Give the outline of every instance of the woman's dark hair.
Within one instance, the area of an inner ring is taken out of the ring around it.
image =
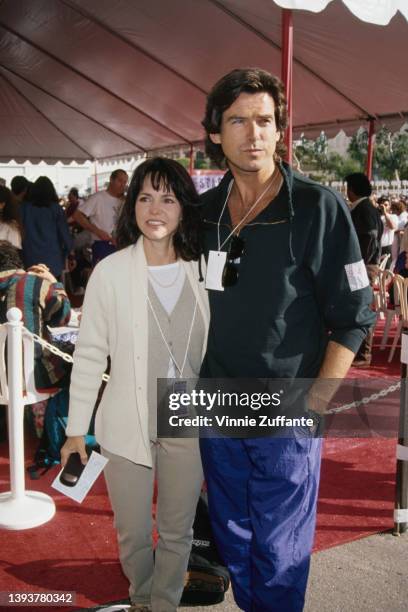
[[[179,228],[172,239],[177,256],[186,261],[197,260],[200,254],[200,217],[197,207],[199,203],[199,198],[193,182],[186,169],[173,159],[157,157],[148,159],[138,166],[133,173],[128,189],[126,199],[121,211],[117,224],[115,237],[118,249],[122,249],[136,242],[141,234],[136,222],[135,209],[135,203],[147,176],[150,178],[153,188],[158,191],[162,186],[166,190],[173,191],[182,208],[182,220]]]
[[[54,186],[50,179],[44,176],[40,176],[33,184],[30,190],[30,200],[33,205],[40,207],[46,207],[50,206],[54,202],[58,203],[59,199]]]
[[[205,148],[208,156],[220,167],[225,167],[225,157],[221,145],[212,142],[209,135],[220,133],[223,113],[234,103],[241,93],[255,94],[264,92],[270,94],[274,101],[275,107],[275,120],[277,131],[282,135],[276,146],[276,154],[283,156],[286,151],[284,140],[284,132],[287,126],[287,107],[283,84],[280,79],[259,68],[247,68],[245,69],[235,69],[223,77],[217,82],[208,95],[205,115],[202,124],[206,132]]]
[[[9,242],[4,240],[0,240],[0,272],[7,270],[11,270],[23,268],[23,265],[19,253],[18,249]]]
[[[25,176],[15,176],[11,181],[11,189],[16,196],[17,196],[23,193],[23,192],[27,192],[30,186],[30,183]]]
[[[0,203],[5,203],[4,207],[0,213],[0,218],[2,222],[7,223],[11,223],[17,221],[16,214],[16,206],[14,201],[12,192],[6,187],[0,185]]]

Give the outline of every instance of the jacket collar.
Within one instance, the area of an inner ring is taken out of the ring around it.
[[[226,207],[222,218],[220,219],[221,210],[227,196],[228,188],[233,177],[231,171],[227,171],[220,183],[216,188],[202,194],[202,202],[204,206],[203,212],[204,220],[217,224],[219,220],[222,223],[229,221],[229,214]],[[293,184],[294,176],[292,168],[286,162],[278,161],[278,166],[281,172],[283,179],[283,183],[280,195],[283,197],[286,209],[287,218],[289,221],[289,255],[291,263],[295,263],[295,259],[292,246],[293,230],[293,221],[295,215],[293,201]]]

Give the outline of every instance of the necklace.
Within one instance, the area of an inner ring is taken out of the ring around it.
[[[225,209],[227,205],[234,182],[234,179],[232,179],[229,185],[225,202],[218,221],[217,234],[218,232],[218,250],[220,251],[230,238],[243,223],[254,209],[267,192],[270,189],[276,178],[275,170],[270,181],[267,186],[239,222],[232,230],[222,244],[220,244],[220,222]]]
[[[184,357],[181,367],[177,361],[173,353],[161,327],[156,313],[150,299],[148,295],[146,295],[148,304],[150,308],[160,333],[164,343],[167,349],[171,359],[179,374],[179,378],[182,377],[188,354],[197,310],[198,306],[198,299],[196,296],[192,320],[190,325]]]
[[[152,273],[150,269],[148,269],[148,274],[151,280],[155,283],[162,288],[169,288],[173,286],[175,284],[179,277],[181,269],[181,266],[179,262],[177,262],[177,269],[176,274],[174,278],[171,282],[166,284],[159,281]]]

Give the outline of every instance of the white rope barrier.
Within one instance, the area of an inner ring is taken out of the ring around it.
[[[7,328],[9,376],[6,382],[4,352],[5,336],[4,329],[0,335],[0,400],[8,405],[8,414],[10,449],[10,476],[11,490],[0,495],[0,528],[13,529],[23,529],[38,526],[50,520],[55,512],[55,505],[51,497],[42,493],[25,490],[24,449],[23,423],[24,419],[24,405],[50,397],[43,394],[35,396],[31,393],[23,394],[23,345],[26,358],[29,354],[31,361],[31,370],[34,366],[32,346],[35,341],[43,348],[58,356],[71,365],[74,361],[72,356],[62,351],[36,334],[32,333],[21,324],[22,312],[15,307],[7,312],[8,323],[3,326]],[[400,381],[359,400],[328,410],[327,414],[338,414],[367,405],[400,389],[401,385]],[[394,520],[396,524],[408,522],[408,510],[395,508],[394,513]],[[397,444],[397,460],[408,461],[408,447]],[[106,382],[111,378],[104,373],[102,380]],[[26,350],[27,341],[31,341],[30,351]]]

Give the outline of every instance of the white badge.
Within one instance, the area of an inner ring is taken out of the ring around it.
[[[222,284],[222,279],[224,268],[226,263],[226,259],[227,253],[224,251],[214,251],[209,251],[209,255],[207,267],[206,279],[205,288],[213,290],[224,291],[224,288]]]
[[[345,265],[345,269],[349,284],[350,290],[353,292],[364,288],[369,286],[369,281],[365,265],[363,260],[350,264]]]

